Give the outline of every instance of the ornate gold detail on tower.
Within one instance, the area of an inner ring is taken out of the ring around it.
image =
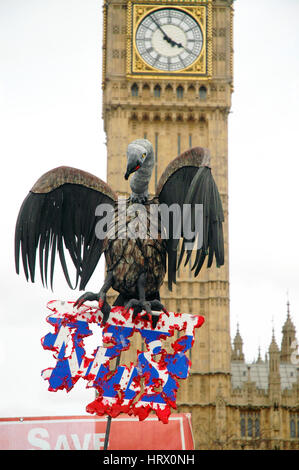
[[[136,31],[143,20],[149,15],[163,10],[167,7],[179,11],[183,12],[193,18],[200,28],[203,36],[203,43],[201,51],[199,55],[192,63],[192,64],[178,70],[175,74],[180,77],[186,79],[192,79],[196,76],[206,80],[210,79],[212,75],[212,1],[210,0],[200,2],[188,1],[176,1],[162,0],[158,2],[154,0],[145,3],[140,0],[134,0],[133,2],[129,1],[127,8],[127,78],[142,78],[146,77],[152,79],[169,79],[173,77],[173,72],[169,73],[158,69],[154,66],[149,65],[140,54],[136,46]],[[157,7],[157,3],[162,4]]]

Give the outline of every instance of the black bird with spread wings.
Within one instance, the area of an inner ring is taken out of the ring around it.
[[[15,260],[17,273],[19,273],[20,253],[26,279],[35,282],[36,261],[38,256],[42,284],[47,287],[49,275],[51,289],[53,285],[55,259],[58,255],[69,288],[84,290],[103,253],[106,259],[107,273],[103,286],[98,293],[86,292],[74,303],[79,307],[83,302],[98,300],[103,314],[103,324],[108,320],[110,308],[106,300],[106,293],[111,286],[120,294],[114,304],[134,309],[134,316],[144,310],[149,314],[154,310],[166,310],[160,301],[159,291],[167,270],[169,290],[176,281],[176,271],[184,257],[186,265],[193,252],[192,269],[196,277],[207,257],[207,267],[211,266],[215,256],[217,267],[224,264],[223,222],[224,218],[220,196],[211,172],[209,150],[199,147],[188,150],[169,163],[159,181],[154,198],[149,198],[148,187],[155,161],[152,144],[147,139],[138,139],[128,145],[126,179],[133,173],[130,179],[131,195],[122,205],[118,203],[118,195],[104,181],[84,171],[64,166],[51,170],[39,178],[23,202],[17,219],[15,235]],[[190,204],[189,221],[182,217],[176,220],[169,213],[168,226],[164,228],[159,207],[163,205],[169,208],[174,204],[180,208],[182,214],[184,204]],[[112,208],[113,215],[106,227],[106,236],[98,237],[96,228],[101,216],[97,216],[97,209],[102,203]],[[145,237],[130,235],[130,226],[137,216],[136,203],[145,209]],[[195,209],[200,203],[203,210],[200,229],[202,236],[202,244],[198,243],[198,226],[195,222]],[[76,271],[75,285],[72,285],[65,256],[67,249]],[[159,215],[154,238],[149,223],[154,204]],[[186,236],[183,224],[188,222],[193,231]],[[125,207],[126,216],[122,217],[119,207]]]

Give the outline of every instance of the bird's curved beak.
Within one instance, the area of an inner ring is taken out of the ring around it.
[[[133,167],[130,165],[127,166],[127,169],[125,175],[125,179],[128,180],[129,176],[140,168],[140,166],[142,165],[138,164],[136,166],[134,165]]]

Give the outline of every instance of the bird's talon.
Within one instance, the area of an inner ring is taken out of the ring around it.
[[[111,309],[110,305],[107,302],[105,297],[101,297],[99,300],[98,305],[100,310],[103,315],[102,322],[103,325],[105,325],[109,318],[110,313]]]
[[[74,304],[75,307],[80,307],[83,303],[87,301],[91,301],[98,300],[99,298],[99,294],[97,294],[90,292],[86,292],[78,298]]]
[[[111,308],[109,304],[106,301],[106,296],[102,294],[98,293],[86,292],[78,298],[74,304],[74,307],[80,308],[86,301],[97,301],[98,303],[98,307],[102,313],[103,315],[102,324],[105,324],[108,320]]]
[[[132,299],[125,305],[125,312],[127,313],[131,307],[133,309],[132,320],[134,321],[140,312],[144,311],[145,313],[140,317],[150,321],[154,330],[160,317],[160,316],[152,313],[152,310],[160,310],[168,315],[168,313],[164,306],[163,306],[159,300],[148,301]]]
[[[103,316],[102,321],[102,325],[105,325],[109,318],[109,316],[111,308],[107,302],[105,302],[103,307],[102,310]]]

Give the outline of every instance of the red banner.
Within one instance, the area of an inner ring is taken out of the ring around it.
[[[0,450],[103,450],[107,419],[103,418],[84,416],[69,416],[65,417],[43,417],[21,418],[0,418]],[[194,446],[191,425],[191,419],[189,414],[172,414],[167,424],[163,424],[154,416],[140,422],[137,418],[126,415],[112,420],[108,450],[193,450]]]

